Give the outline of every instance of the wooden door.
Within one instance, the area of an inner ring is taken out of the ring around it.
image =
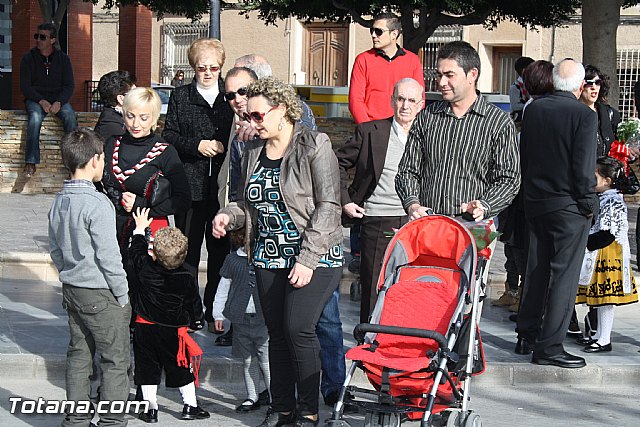
[[[327,26],[323,24],[311,24],[306,26],[307,31],[306,34],[307,41],[306,46],[307,51],[305,57],[307,61],[306,68],[306,84],[310,85],[327,86],[346,86],[347,82],[347,57],[348,35],[348,27],[344,26]]]
[[[492,63],[493,67],[493,78],[492,91],[501,94],[508,94],[511,85],[517,77],[514,67],[515,61],[522,56],[522,46],[494,46]]]

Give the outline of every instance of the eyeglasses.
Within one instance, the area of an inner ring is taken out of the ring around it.
[[[245,121],[249,122],[253,120],[257,123],[261,123],[264,121],[264,117],[270,112],[279,107],[279,105],[278,105],[271,107],[267,112],[263,113],[259,112],[243,113],[243,117]]]
[[[602,80],[600,79],[594,79],[590,80],[585,80],[585,87],[590,87],[595,85],[597,86],[601,86],[602,82]]]
[[[243,96],[247,95],[247,89],[246,87],[242,87],[235,91],[230,91],[225,93],[224,96],[227,101],[230,101],[235,99],[236,95]]]
[[[43,41],[51,37],[48,35],[37,33],[35,33],[33,37],[35,39],[33,40],[38,40]]]
[[[196,71],[200,73],[203,73],[207,71],[207,68],[211,73],[215,73],[219,71],[220,69],[220,67],[215,65],[197,65],[196,67]]]
[[[372,35],[375,33],[376,36],[379,37],[385,32],[390,31],[389,29],[385,29],[373,27],[371,28],[370,29],[370,34]]]

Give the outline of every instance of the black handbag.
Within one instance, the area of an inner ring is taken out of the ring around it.
[[[160,172],[157,172],[149,178],[145,187],[145,197],[149,206],[153,207],[165,201],[171,197],[171,185],[169,180]]]

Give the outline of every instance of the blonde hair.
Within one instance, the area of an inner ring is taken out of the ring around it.
[[[197,59],[204,53],[209,50],[215,51],[219,59],[219,66],[222,67],[225,62],[225,48],[220,40],[212,38],[202,38],[194,41],[190,46],[188,50],[188,61],[192,68],[195,69],[197,64],[196,63]],[[211,65],[210,63],[205,65]]]
[[[184,262],[186,258],[188,247],[188,239],[177,227],[164,227],[156,231],[153,242],[153,251],[159,264],[167,269],[175,269],[181,266]]]
[[[124,98],[122,107],[125,114],[132,109],[150,107],[151,109],[153,124],[151,128],[154,132],[160,115],[162,103],[160,98],[156,91],[150,88],[144,87],[136,87],[128,92]]]
[[[265,96],[269,105],[274,106],[281,104],[285,106],[286,111],[285,116],[292,124],[300,120],[302,115],[302,109],[299,97],[292,85],[288,84],[283,81],[273,77],[265,77],[251,83],[247,88],[247,96],[250,98],[260,96]]]

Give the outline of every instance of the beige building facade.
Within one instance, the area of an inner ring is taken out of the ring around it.
[[[277,21],[276,26],[265,25],[254,12],[242,17],[237,10],[224,10],[221,14],[221,39],[226,49],[226,63],[224,69],[232,68],[235,58],[248,53],[264,55],[271,63],[275,76],[297,85],[331,86],[346,87],[355,57],[372,46],[368,29],[356,24],[339,25],[328,23],[305,24],[293,18]],[[439,45],[452,39],[460,39],[470,42],[478,51],[481,58],[481,74],[478,88],[483,92],[506,94],[515,77],[513,61],[523,55],[554,62],[565,57],[580,59],[582,55],[581,23],[578,15],[562,27],[534,30],[509,21],[501,22],[495,30],[488,30],[480,25],[446,29],[437,32],[426,46],[423,58],[427,80],[434,75],[429,71],[435,51]],[[151,81],[168,84],[177,69],[184,69],[189,79],[192,73],[186,61],[186,49],[192,40],[207,35],[208,21],[193,23],[183,18],[167,16],[153,22],[152,62]],[[118,28],[117,9],[107,13],[99,5],[94,8],[94,39],[93,80],[117,66],[117,47]],[[619,68],[637,70],[625,79],[638,78],[640,40],[637,36],[640,25],[640,6],[621,10],[621,24],[618,29],[618,42]],[[626,82],[621,82],[621,97],[630,97]]]

